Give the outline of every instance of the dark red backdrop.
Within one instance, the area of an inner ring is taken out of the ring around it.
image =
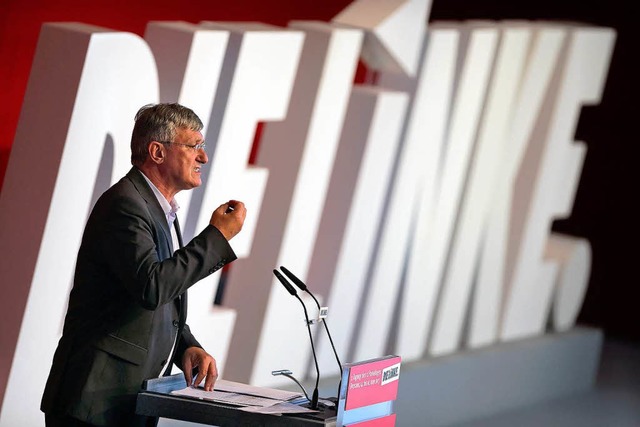
[[[606,88],[601,106],[584,108],[575,138],[586,141],[588,151],[572,217],[555,223],[554,229],[590,239],[594,253],[593,268],[587,298],[580,318],[580,322],[603,326],[608,334],[638,339],[640,335],[638,304],[631,294],[638,285],[637,246],[640,240],[634,206],[639,182],[636,156],[638,139],[636,130],[637,94],[633,80],[638,75],[632,52],[631,2],[623,0],[605,0],[586,2],[582,0],[543,0],[524,3],[511,0],[434,0],[430,20],[454,20],[479,18],[568,20],[612,27],[619,32]],[[143,35],[147,21],[155,20],[182,20],[196,23],[203,20],[236,21],[257,21],[284,26],[292,19],[319,20],[327,21],[348,4],[351,0],[237,0],[226,2],[206,0],[169,1],[77,0],[0,0],[0,92],[4,100],[0,104],[0,186],[4,175],[41,24],[50,21],[78,21]],[[623,250],[625,244],[631,245],[632,250]]]

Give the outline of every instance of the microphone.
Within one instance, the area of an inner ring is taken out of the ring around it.
[[[302,385],[293,375],[292,371],[285,369],[281,369],[283,370],[275,370],[270,373],[274,376],[282,375],[292,380],[300,387],[304,394],[307,400],[311,401],[306,390]]]
[[[290,294],[298,299],[302,305],[304,310],[308,332],[311,344],[312,351],[315,364],[316,372],[316,382],[311,401],[311,405],[310,408],[314,410],[318,410],[318,403],[319,395],[318,397],[319,379],[319,368],[312,336],[308,314],[305,304],[297,294],[296,290],[293,287],[275,268],[273,271],[274,274]]]
[[[284,266],[280,266],[280,268],[291,281],[303,291],[308,293],[312,297],[316,304],[319,310],[321,310],[320,304],[315,296],[309,291],[307,286],[297,277],[286,268]],[[340,391],[342,380],[343,369],[331,336],[329,330],[325,317],[322,320],[334,354],[340,370],[340,382],[339,382],[337,398],[341,397],[340,396]]]

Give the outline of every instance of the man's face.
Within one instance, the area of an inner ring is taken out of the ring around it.
[[[201,185],[201,166],[208,162],[208,158],[204,149],[197,149],[190,147],[203,142],[203,137],[201,132],[182,128],[178,128],[172,144],[166,144],[166,160],[163,165],[163,176],[168,187],[176,192],[197,187]]]

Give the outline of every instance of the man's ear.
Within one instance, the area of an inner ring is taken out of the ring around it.
[[[149,157],[154,163],[159,164],[163,163],[166,157],[166,153],[164,145],[161,143],[156,141],[152,141],[148,147],[148,151]]]

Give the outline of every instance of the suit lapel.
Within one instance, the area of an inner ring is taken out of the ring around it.
[[[129,172],[127,176],[132,182],[137,190],[146,202],[153,219],[163,232],[169,250],[168,254],[173,254],[174,250],[171,235],[165,214],[156,197],[149,185],[140,171],[135,166]]]

